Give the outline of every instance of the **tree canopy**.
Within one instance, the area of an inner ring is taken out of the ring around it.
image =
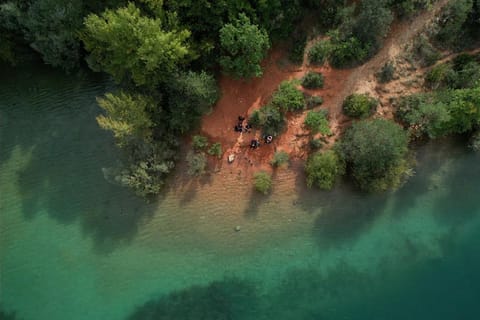
[[[372,120],[364,120],[354,123],[345,133],[338,146],[338,150],[340,154],[346,162],[349,170],[356,183],[362,190],[369,191],[382,191],[399,185],[403,174],[407,168],[406,156],[408,149],[408,140],[407,133],[398,125],[393,122],[382,119],[374,119]]]
[[[89,65],[92,69],[109,73],[118,83],[130,79],[138,86],[154,86],[163,81],[177,71],[178,65],[186,61],[189,53],[186,41],[190,34],[188,30],[176,31],[167,31],[162,29],[162,24],[160,18],[152,18],[141,14],[140,10],[132,2],[125,7],[114,10],[107,10],[100,15],[92,14],[85,19],[85,29],[81,36],[87,50],[90,54],[88,58]]]
[[[225,24],[220,31],[220,41],[223,52],[220,63],[225,72],[239,78],[243,78],[258,77],[262,75],[260,63],[265,56],[266,52],[270,45],[268,35],[266,31],[261,29],[256,25],[251,23],[250,19],[244,14],[240,14],[238,19],[231,23]]]

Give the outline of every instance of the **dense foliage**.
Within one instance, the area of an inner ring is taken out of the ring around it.
[[[354,123],[345,133],[337,148],[339,153],[345,161],[349,172],[357,184],[362,190],[369,191],[381,191],[396,187],[401,183],[402,177],[407,169],[407,160],[406,160],[408,141],[407,133],[399,126],[393,122],[381,119],[375,119],[373,120],[364,120]]]
[[[85,19],[85,31],[81,36],[86,48],[90,54],[88,58],[89,65],[92,69],[109,73],[118,82],[131,80],[138,86],[154,86],[168,79],[177,69],[179,64],[185,62],[189,52],[186,41],[191,32],[185,30],[179,31],[167,31],[163,29],[161,20],[157,18],[151,18],[143,14],[133,3],[129,3],[127,7],[106,11],[100,15],[92,14]]]
[[[230,23],[223,26],[220,31],[220,41],[223,52],[220,63],[224,71],[236,77],[241,78],[260,77],[262,74],[260,63],[263,59],[269,46],[269,40],[267,32],[258,28],[259,27],[251,23],[249,18],[244,14],[240,14],[239,18],[232,24]]]
[[[428,72],[425,78],[425,83],[428,88],[437,90],[438,89],[449,89],[472,88],[480,85],[480,64],[475,57],[467,54],[461,54],[454,58],[451,63],[445,63],[437,65]]]
[[[348,96],[345,100],[343,104],[343,112],[347,115],[351,117],[358,118],[364,118],[370,116],[374,112],[377,105],[378,101],[367,94],[353,94]]]
[[[426,135],[432,138],[443,136],[456,133],[463,133],[471,131],[480,125],[480,87],[470,89],[462,89],[442,91],[434,93],[420,94],[416,94],[400,99],[397,115],[409,128],[415,136],[419,136]]]
[[[321,189],[328,190],[332,189],[335,183],[341,175],[343,175],[345,171],[345,166],[343,160],[338,156],[336,152],[332,150],[329,150],[325,152],[318,152],[310,156],[305,167],[308,187],[316,186]]]

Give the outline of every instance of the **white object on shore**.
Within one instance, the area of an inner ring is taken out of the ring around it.
[[[235,155],[234,154],[230,154],[228,157],[228,162],[231,163],[235,160]]]

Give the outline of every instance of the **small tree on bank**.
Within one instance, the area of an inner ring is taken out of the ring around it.
[[[259,171],[261,172],[256,172],[254,175],[254,185],[256,190],[264,194],[269,194],[267,193],[271,190],[272,184],[272,180],[271,175],[264,171]]]
[[[339,177],[345,173],[345,165],[340,157],[333,150],[329,150],[322,153],[318,152],[310,156],[305,167],[307,178],[307,186],[309,187],[316,186],[321,189],[328,190],[332,189]]]

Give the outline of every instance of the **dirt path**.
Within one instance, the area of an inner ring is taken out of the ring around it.
[[[341,113],[341,109],[342,103],[346,96],[356,91],[373,93],[376,83],[375,74],[387,61],[392,60],[401,54],[407,44],[411,42],[415,36],[419,34],[429,21],[433,19],[440,9],[447,4],[450,0],[440,0],[429,10],[423,12],[419,15],[411,20],[406,21],[402,21],[393,26],[384,42],[382,49],[371,59],[364,64],[354,69],[352,73],[346,82],[342,90],[329,103],[330,113],[334,121]]]

